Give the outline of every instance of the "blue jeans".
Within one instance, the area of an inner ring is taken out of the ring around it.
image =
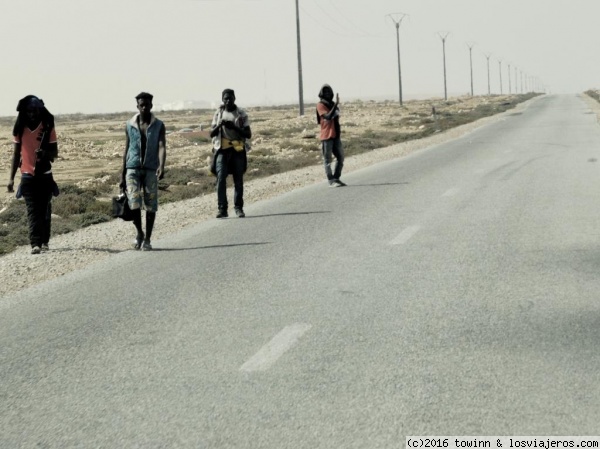
[[[228,175],[232,174],[234,185],[234,205],[236,209],[242,209],[244,204],[243,197],[243,176],[246,170],[247,164],[247,159],[245,151],[238,152],[231,148],[223,150],[218,150],[216,157],[217,196],[218,200],[218,206],[219,210],[227,210],[228,206],[228,202],[226,192],[226,180]]]
[[[322,141],[322,149],[325,172],[329,181],[341,178],[342,169],[344,164],[344,154],[341,139],[339,137]],[[333,174],[331,168],[332,160],[332,156],[335,156],[336,160],[335,168]]]

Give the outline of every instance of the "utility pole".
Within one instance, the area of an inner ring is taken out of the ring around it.
[[[507,74],[508,72],[509,91],[509,95],[512,94],[511,77],[510,63],[509,65],[508,63],[508,69]]]
[[[400,13],[393,13],[387,15],[394,23],[396,28],[397,42],[397,50],[398,68],[399,90],[399,103],[401,107],[403,105],[402,84],[401,66],[400,49],[399,29],[402,21],[408,14]]]
[[[446,102],[447,100],[447,90],[446,69],[446,64],[445,47],[445,43],[446,39],[449,34],[449,32],[445,32],[445,34],[439,33],[438,34],[442,41],[443,49],[443,61],[444,83],[444,96]]]
[[[304,115],[303,88],[302,70],[301,51],[300,26],[299,7],[299,0],[295,0],[296,12],[297,43],[298,72],[299,92],[299,115],[302,116]]]
[[[491,95],[490,78],[490,71],[489,62],[491,55],[492,54],[485,54],[484,56],[486,57],[487,63],[487,71],[488,89],[488,95]]]
[[[504,94],[503,93],[502,78],[502,73],[501,64],[502,60],[500,59],[498,59],[499,67],[499,75],[500,91],[500,95]]]
[[[515,78],[515,93],[517,94],[519,93],[518,84],[518,76],[517,78],[518,72],[518,68],[516,67],[514,68]]]
[[[523,91],[523,73],[521,69],[520,71],[520,76],[521,80],[520,83],[521,89],[521,93],[525,93]]]
[[[472,49],[474,45],[473,43],[467,43],[467,45],[469,49],[470,71],[471,94],[472,98],[474,96],[473,81],[473,73],[472,54]]]

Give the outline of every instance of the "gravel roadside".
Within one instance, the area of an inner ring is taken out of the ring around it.
[[[39,255],[31,255],[29,246],[23,246],[8,254],[0,257],[0,295],[4,296],[82,268],[120,252],[133,250],[132,243],[135,232],[132,225],[118,220],[92,226],[74,232],[53,237],[50,243],[50,251]],[[484,125],[501,120],[507,115],[522,110],[541,97],[536,97],[503,113],[482,119],[423,139],[410,141],[347,158],[345,162],[344,172],[348,173],[384,161],[402,157],[419,150],[460,137]],[[192,224],[214,218],[216,211],[216,193],[179,202],[162,205],[159,210],[153,235],[153,242],[159,247],[161,238],[172,234]],[[300,169],[250,181],[245,183],[245,203],[250,203],[271,198],[298,188],[320,182],[326,187],[322,165],[316,165]],[[588,105],[598,113],[600,104],[591,99]]]

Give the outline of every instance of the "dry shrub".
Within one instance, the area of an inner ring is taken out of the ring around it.
[[[53,212],[62,217],[68,217],[86,212],[87,210],[96,200],[93,195],[86,191],[85,193],[79,194],[70,193],[62,194],[53,201]]]

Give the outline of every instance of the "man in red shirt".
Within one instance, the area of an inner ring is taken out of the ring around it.
[[[339,120],[340,111],[338,107],[339,103],[339,94],[336,94],[336,99],[333,103],[333,89],[326,83],[321,89],[318,96],[321,99],[317,105],[317,121],[320,125],[320,137],[324,162],[324,166],[326,174],[330,187],[346,186],[340,179],[344,162],[344,154],[340,134],[341,134]],[[331,168],[332,156],[336,157],[336,164],[333,173]]]
[[[54,127],[54,118],[45,107],[43,101],[36,96],[30,95],[20,100],[17,108],[18,116],[13,129],[14,149],[7,188],[9,192],[13,191],[15,174],[19,166],[21,173],[20,194],[24,197],[26,204],[29,229],[29,236],[32,254],[38,254],[42,251],[47,251],[50,237],[51,225],[51,200],[53,195],[58,193],[53,177],[51,164],[58,153],[56,133]]]

